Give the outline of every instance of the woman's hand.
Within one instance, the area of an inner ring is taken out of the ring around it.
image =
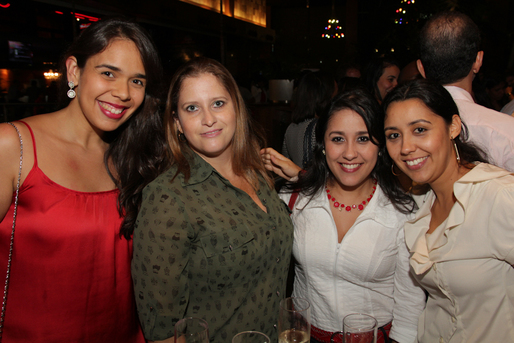
[[[289,180],[297,175],[302,169],[289,159],[282,155],[272,148],[265,148],[260,151],[262,161],[264,162],[266,169],[273,172],[284,179]]]

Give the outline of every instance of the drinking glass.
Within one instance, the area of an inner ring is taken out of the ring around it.
[[[257,331],[245,331],[239,333],[233,337],[232,342],[233,343],[271,343],[269,337],[262,333]]]
[[[306,299],[295,297],[284,298],[280,303],[279,318],[278,323],[279,343],[308,343],[310,340],[311,319],[310,314],[311,311],[309,302]]]
[[[373,317],[369,315],[357,313],[347,315],[343,319],[343,343],[376,343],[377,332],[378,326],[377,320]],[[331,338],[331,342],[334,342],[333,337],[341,332],[337,332],[336,331]]]
[[[174,343],[209,343],[208,329],[208,325],[206,321],[202,319],[193,317],[188,317],[178,321],[175,325]]]

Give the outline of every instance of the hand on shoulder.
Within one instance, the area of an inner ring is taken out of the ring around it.
[[[287,180],[289,180],[297,175],[302,169],[289,159],[282,155],[272,148],[265,148],[260,151],[261,157],[266,169],[275,173],[279,176]]]

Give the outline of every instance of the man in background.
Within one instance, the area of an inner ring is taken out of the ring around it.
[[[462,119],[469,131],[469,140],[486,153],[488,159],[491,163],[508,170],[514,173],[514,118],[475,103],[472,96],[472,82],[475,76],[481,68],[484,54],[480,49],[481,40],[479,28],[469,17],[461,13],[452,11],[437,14],[428,21],[423,28],[420,35],[420,58],[417,62],[418,69],[423,77],[436,81],[443,85],[450,93],[457,105]]]

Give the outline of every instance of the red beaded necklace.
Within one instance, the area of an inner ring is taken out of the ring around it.
[[[358,205],[357,204],[349,205],[346,206],[336,201],[335,197],[334,197],[330,194],[330,190],[326,187],[326,190],[329,201],[331,200],[333,202],[333,206],[339,210],[340,212],[344,208],[346,209],[345,210],[349,212],[353,210],[354,209],[358,209],[361,211],[363,210],[365,205],[369,204],[369,203],[373,196],[376,190],[377,179],[376,181],[376,178],[373,182],[373,188],[372,192],[366,200],[362,201],[362,203]]]

